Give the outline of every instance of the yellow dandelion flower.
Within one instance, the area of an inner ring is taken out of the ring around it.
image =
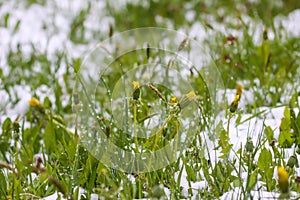
[[[171,102],[174,103],[178,103],[178,101],[177,97],[173,96],[172,98],[171,96]]]
[[[140,87],[139,82],[135,81],[132,82],[132,83],[134,87],[134,89],[138,89]]]
[[[288,192],[289,184],[288,180],[289,176],[288,172],[282,167],[278,167],[277,171],[278,177],[278,182],[280,189],[282,193],[286,193]]]
[[[28,102],[30,106],[37,108],[41,108],[42,106],[40,102],[38,102],[40,101],[35,98],[33,96]]]

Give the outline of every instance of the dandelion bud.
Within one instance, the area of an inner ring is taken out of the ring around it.
[[[230,107],[230,112],[233,113],[237,110],[238,104],[238,100],[235,99],[231,104]]]
[[[287,193],[289,189],[289,184],[288,180],[289,176],[288,172],[282,167],[278,167],[277,171],[278,177],[278,182],[280,189],[282,193]]]
[[[298,166],[298,160],[296,156],[294,155],[292,155],[289,159],[287,165],[288,166],[292,168],[295,166]]]
[[[133,84],[134,90],[133,94],[133,98],[134,100],[138,100],[140,96],[140,87],[138,82],[134,81],[132,82]]]
[[[239,84],[237,84],[236,89],[236,94],[235,98],[231,104],[230,107],[230,112],[233,113],[237,110],[239,100],[240,100],[242,93],[242,86]]]

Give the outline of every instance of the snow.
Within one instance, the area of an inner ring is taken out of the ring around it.
[[[184,168],[181,175],[180,181],[180,185],[183,189],[182,190],[182,194],[186,196],[188,196],[189,183],[187,179],[187,176],[186,169]],[[199,190],[204,189],[207,187],[208,187],[208,183],[205,181],[201,181],[193,182],[191,181],[190,183],[193,190],[193,192],[195,192]],[[178,181],[179,172],[176,172],[174,177],[176,181],[177,179]],[[167,191],[169,190],[164,190]]]
[[[275,27],[279,29],[281,27],[287,34],[287,36],[292,37],[296,37],[294,38],[300,37],[300,20],[299,22],[300,16],[300,9],[299,9],[292,11],[287,17],[283,16],[280,16],[280,15],[275,18]]]
[[[62,200],[68,200],[65,198],[63,198],[62,194],[56,192],[56,193],[53,194],[47,197],[41,199],[44,200],[54,200],[58,199],[59,196]],[[78,197],[79,199],[84,198],[86,198],[85,194],[86,190],[84,190],[84,189],[80,187],[79,190]],[[91,200],[97,200],[99,199],[97,194],[91,194],[90,199]]]
[[[281,194],[279,193],[274,192],[258,191],[252,191],[250,192],[251,198],[249,196],[248,199],[279,199],[279,198]],[[234,188],[234,189],[228,192],[227,192],[220,197],[221,200],[225,200],[230,199],[232,200],[245,199],[245,197],[243,195],[242,189],[240,188]],[[299,198],[299,194],[293,192],[290,194],[290,198],[287,199],[294,199]]]

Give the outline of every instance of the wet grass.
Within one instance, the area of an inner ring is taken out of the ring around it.
[[[83,56],[75,57],[64,51],[57,51],[54,56],[32,44],[28,44],[31,53],[26,52],[21,44],[9,49],[0,68],[0,90],[4,92],[6,101],[1,105],[0,114],[5,117],[1,120],[0,149],[0,199],[39,199],[58,192],[60,196],[69,199],[91,199],[93,194],[97,194],[103,199],[127,199],[138,198],[169,199],[200,198],[204,199],[219,198],[225,193],[237,187],[241,187],[241,199],[251,198],[251,190],[285,193],[274,174],[278,166],[283,166],[289,173],[289,191],[300,193],[299,183],[300,111],[299,39],[289,35],[284,28],[275,26],[274,19],[278,14],[285,15],[300,7],[299,2],[290,0],[283,3],[279,1],[254,3],[234,0],[201,2],[195,1],[150,1],[148,6],[128,3],[123,9],[117,9],[107,1],[105,15],[114,17],[115,22],[110,24],[107,32],[90,31],[84,24],[90,14],[92,3],[84,8],[74,17],[69,29],[68,40],[77,45],[87,45],[117,32],[139,27],[152,26],[159,26],[184,30],[188,34],[193,24],[199,21],[210,35],[202,44],[209,48],[215,64],[219,70],[228,93],[236,93],[235,88],[237,83],[243,84],[242,99],[238,100],[236,109],[230,111],[234,97],[226,102],[225,116],[213,134],[216,138],[215,149],[218,153],[218,158],[214,158],[214,153],[206,154],[206,150],[200,147],[205,145],[203,133],[209,133],[210,121],[211,113],[205,85],[197,70],[190,70],[190,83],[196,88],[195,94],[204,98],[197,98],[197,105],[202,109],[197,132],[191,144],[175,162],[164,168],[148,173],[126,173],[107,167],[96,159],[80,142],[77,132],[80,124],[77,120],[76,108],[75,77]],[[140,95],[133,94],[128,105],[132,110],[132,125],[139,123],[138,119],[147,119],[149,107],[147,103],[154,105],[160,99],[159,107],[165,108],[167,123],[159,133],[160,139],[155,136],[137,141],[118,127],[110,118],[112,114],[110,110],[104,108],[110,100],[108,96],[100,93],[97,100],[103,111],[99,113],[99,125],[114,144],[130,151],[139,151],[135,146],[141,146],[146,153],[162,147],[171,139],[176,138],[180,125],[174,92],[158,85],[137,87],[136,85],[128,85],[133,90],[142,90]],[[154,50],[150,53],[143,51],[130,53],[118,59],[111,67],[117,69],[102,78],[107,85],[107,91],[99,91],[105,93],[113,90],[117,79],[123,74],[118,68],[121,63],[123,72],[131,70],[132,66],[148,62],[149,57],[154,60],[163,56]],[[18,113],[12,117],[11,111],[23,98],[15,86],[28,87],[32,98],[25,114]],[[279,126],[271,126],[264,122],[267,118],[261,108],[273,109],[283,107]],[[247,140],[245,144],[235,149],[229,132],[240,127],[250,128],[242,133]],[[0,29],[7,29],[17,33],[22,20],[9,24],[10,13],[1,13]],[[254,135],[253,127],[247,124],[252,120],[263,121],[258,135]],[[196,13],[192,21],[186,22],[185,15],[191,11]],[[45,5],[44,1],[27,1],[29,7],[38,4]],[[253,20],[255,27],[251,28],[245,20],[244,15]],[[48,95],[41,95],[41,89],[45,86]],[[195,183],[204,183],[203,188],[197,189]],[[142,113],[134,112],[136,105],[141,109]],[[225,27],[226,31],[221,31],[217,23]],[[83,188],[85,192],[79,196],[79,188]],[[157,16],[163,19],[157,21]],[[242,118],[247,114],[248,118]]]

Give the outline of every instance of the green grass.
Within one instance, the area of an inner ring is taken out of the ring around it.
[[[25,115],[14,118],[7,118],[1,122],[0,141],[0,199],[38,199],[58,192],[63,197],[70,199],[78,199],[79,186],[87,191],[79,199],[90,199],[92,193],[97,194],[104,199],[160,198],[165,199],[188,199],[194,196],[204,199],[218,198],[235,187],[241,187],[243,196],[250,198],[250,191],[257,190],[256,185],[260,181],[262,191],[280,191],[277,181],[273,174],[276,166],[284,166],[289,173],[290,191],[300,192],[299,183],[295,180],[298,175],[295,169],[299,167],[297,156],[300,152],[300,109],[298,100],[300,96],[299,55],[300,39],[287,36],[284,30],[274,28],[274,18],[279,14],[286,15],[300,6],[299,1],[294,0],[284,1],[282,8],[275,5],[278,1],[253,3],[236,0],[214,1],[208,4],[201,1],[149,1],[150,8],[128,3],[124,9],[116,9],[107,2],[105,14],[114,18],[115,22],[110,28],[110,33],[106,35],[97,35],[92,42],[99,40],[117,32],[140,27],[153,26],[167,27],[169,20],[175,29],[183,28],[186,32],[196,22],[202,23],[206,29],[212,31],[211,37],[203,42],[209,48],[215,64],[219,70],[227,90],[234,89],[237,83],[243,83],[244,91],[251,92],[253,100],[246,102],[238,102],[245,105],[245,109],[238,108],[232,115],[227,108],[223,123],[236,122],[237,127],[244,125],[252,119],[264,119],[264,113],[258,109],[264,106],[269,108],[284,107],[284,118],[281,122],[281,127],[271,127],[263,123],[263,128],[258,137],[260,142],[254,141],[252,130],[246,131],[247,142],[236,151],[232,149],[228,131],[222,124],[218,125],[215,133],[217,140],[215,149],[220,151],[220,158],[213,160],[201,146],[206,145],[202,132],[209,130],[212,121],[208,120],[212,116],[207,89],[197,70],[191,71],[190,82],[199,98],[197,103],[202,109],[198,128],[191,143],[184,153],[172,164],[156,171],[144,173],[126,173],[106,166],[92,155],[80,142],[76,130],[81,124],[77,121],[76,106],[72,100],[74,96],[75,78],[84,57],[73,57],[65,52],[58,52],[50,58],[47,52],[43,52],[32,44],[32,52],[28,55],[20,48],[8,50],[7,63],[9,74],[4,74],[0,68],[0,89],[8,93],[9,103],[13,108],[22,98],[12,89],[17,85],[26,85],[30,87],[32,96],[40,100],[41,105],[31,106]],[[149,110],[147,103],[154,105],[163,96],[167,102],[160,101],[159,107],[165,109],[167,125],[161,129],[159,137],[153,136],[148,139],[137,140],[126,134],[111,118],[113,113],[106,107],[110,99],[106,92],[113,90],[117,80],[126,72],[132,69],[134,65],[148,63],[148,55],[154,60],[166,55],[154,49],[149,55],[143,49],[141,51],[131,52],[121,57],[111,65],[113,72],[105,74],[102,81],[106,84],[106,91],[100,91],[96,99],[103,111],[97,114],[100,118],[98,126],[102,128],[112,143],[127,150],[140,151],[132,145],[138,145],[148,152],[161,148],[178,134],[180,125],[180,117],[177,109],[168,107],[174,92],[159,85],[154,85],[159,93],[146,86],[141,87],[141,102],[135,98],[130,99],[128,106],[139,107],[143,112],[132,112],[133,118],[130,125],[140,123],[137,119],[145,119]],[[87,35],[88,31],[84,24],[90,12],[92,3],[77,14],[70,25],[69,40],[77,45],[85,45],[89,43]],[[262,23],[266,31],[261,31],[259,45],[254,42],[252,31],[242,19],[241,15],[247,15],[255,22]],[[243,37],[226,35],[211,24],[211,16],[226,28],[239,31]],[[37,91],[41,85],[46,85],[54,98],[47,97],[42,100]],[[22,19],[13,27],[8,27],[9,13],[0,22],[1,27],[9,28],[17,32]],[[185,22],[185,12],[195,9],[196,13],[194,22]],[[182,174],[187,174],[187,196],[182,192],[183,188],[180,184]],[[193,190],[192,186],[195,181],[206,181],[207,185],[204,189]],[[27,0],[28,6],[36,4],[45,5],[45,1]],[[8,108],[0,108],[0,115],[9,116]],[[286,152],[290,148],[294,149],[293,155],[287,159]],[[163,23],[157,23],[155,18],[159,14],[163,19]],[[240,121],[243,114],[251,114],[249,119]],[[279,140],[274,140],[274,134],[280,128]],[[170,196],[166,196],[162,187],[170,189]],[[56,74],[64,67],[63,75],[59,79]],[[269,39],[270,32],[274,32],[274,38]],[[223,15],[216,11],[224,8]],[[246,179],[241,177],[242,172],[246,174]],[[233,159],[229,160],[230,154],[234,154]],[[288,101],[282,101],[283,96]],[[123,68],[119,70],[120,63]],[[238,24],[231,21],[237,20]]]

